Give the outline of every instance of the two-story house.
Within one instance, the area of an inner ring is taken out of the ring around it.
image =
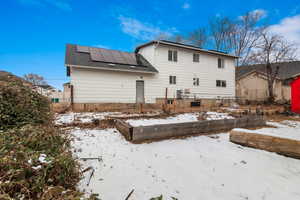
[[[137,47],[133,53],[76,45],[67,45],[65,64],[67,68],[67,75],[71,78],[70,82],[72,89],[71,100],[73,104],[129,103],[156,103],[165,98],[172,99],[204,99],[235,98],[235,60],[237,57],[221,52],[201,49],[194,46],[162,40],[155,40]]]

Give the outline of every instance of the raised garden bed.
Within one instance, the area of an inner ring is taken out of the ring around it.
[[[228,131],[234,128],[248,128],[264,126],[266,125],[266,123],[262,116],[252,115],[233,119],[205,120],[193,122],[178,123],[166,124],[159,124],[146,126],[142,126],[134,127],[127,123],[121,120],[117,119],[115,124],[117,129],[124,135],[127,140],[132,142],[137,143],[149,140],[157,140],[170,138],[174,137],[178,137],[196,135],[205,135],[212,134],[223,131]]]

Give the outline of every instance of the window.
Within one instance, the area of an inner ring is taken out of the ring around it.
[[[191,107],[200,107],[201,105],[201,101],[195,101],[191,102]]]
[[[219,87],[226,87],[226,81],[224,80],[216,80],[216,86]]]
[[[195,86],[199,86],[199,78],[193,78],[193,85]]]
[[[169,50],[168,53],[168,60],[171,61],[177,62],[177,51],[171,50]]]
[[[68,65],[66,69],[68,71],[66,71],[68,78],[70,76],[71,72],[70,67]]]
[[[224,59],[220,58],[218,58],[218,68],[224,68]]]
[[[59,99],[57,98],[52,98],[51,101],[53,103],[59,103]]]
[[[176,76],[169,76],[169,84],[176,84]]]
[[[174,102],[174,100],[169,100],[168,98],[167,103],[168,104],[173,104]]]
[[[193,55],[193,62],[199,62],[200,55],[195,53]]]

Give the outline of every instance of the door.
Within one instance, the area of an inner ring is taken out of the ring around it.
[[[137,80],[136,83],[136,103],[144,103],[144,81],[142,80]]]

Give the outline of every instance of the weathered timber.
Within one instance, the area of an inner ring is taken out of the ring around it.
[[[277,153],[283,155],[294,158],[300,159],[300,141],[284,138],[267,135],[258,134],[254,133],[237,131],[232,130],[230,133],[230,140],[231,142],[245,146]]]
[[[122,133],[125,138],[130,141],[131,139],[132,141],[132,135],[133,127],[131,126],[127,123],[119,119],[116,119],[115,125],[117,130],[121,133]]]
[[[228,119],[205,121],[189,122],[185,123],[167,124],[154,125],[148,126],[132,127],[131,132],[131,141],[136,142],[140,142],[148,140],[164,139],[173,137],[195,135],[206,135],[222,131],[228,131],[234,128],[245,128],[263,126],[265,125],[265,121],[262,116],[248,116],[244,117],[235,119]]]

